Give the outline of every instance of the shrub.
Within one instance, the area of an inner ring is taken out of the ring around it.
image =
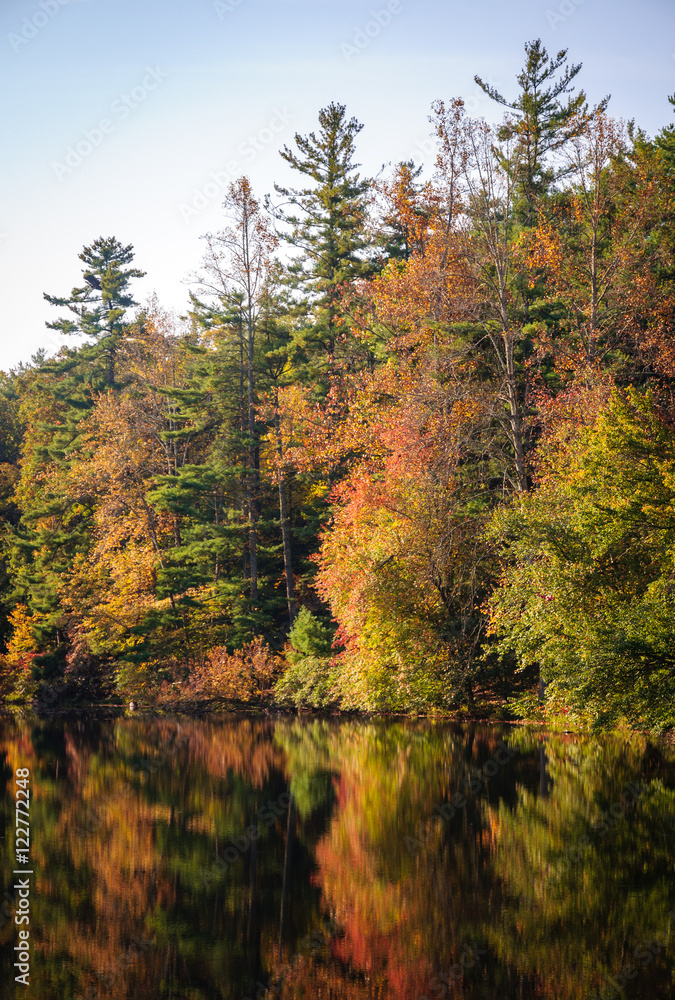
[[[337,671],[331,656],[332,639],[330,629],[325,626],[306,608],[302,608],[298,614],[289,635],[290,646],[285,653],[288,668],[275,686],[274,693],[278,701],[300,707],[324,708],[338,701],[337,690]]]
[[[204,663],[194,669],[189,682],[184,689],[185,695],[218,697],[248,702],[269,696],[280,667],[280,657],[272,651],[262,638],[258,637],[241,648],[231,653],[224,646],[216,647],[209,652]]]

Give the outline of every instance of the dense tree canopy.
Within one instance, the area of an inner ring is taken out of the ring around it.
[[[438,149],[434,174],[426,179],[411,160],[372,180],[357,173],[357,140],[363,126],[336,102],[319,111],[319,127],[280,152],[300,180],[261,200],[243,176],[226,192],[223,229],[208,234],[187,317],[169,317],[156,301],[136,306],[134,249],[110,235],[83,247],[82,283],[66,295],[45,295],[63,314],[48,325],[78,338],[50,359],[41,354],[0,380],[0,631],[4,696],[54,699],[140,694],[152,699],[224,693],[243,701],[271,696],[298,705],[405,711],[450,709],[531,689],[546,680],[548,708],[596,725],[673,726],[675,707],[673,647],[675,347],[675,161],[672,125],[653,139],[609,116],[606,97],[593,107],[575,86],[581,67],[528,42],[515,98],[477,82],[507,110],[498,126],[468,117],[461,98],[434,101],[430,118]]]

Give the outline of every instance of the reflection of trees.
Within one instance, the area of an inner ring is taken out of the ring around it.
[[[502,807],[491,816],[495,847],[493,866],[502,881],[504,898],[499,921],[488,928],[488,940],[500,958],[545,983],[551,995],[564,1000],[582,995],[580,991],[599,990],[634,957],[634,949],[669,928],[668,912],[675,909],[675,889],[672,872],[675,825],[674,768],[648,748],[607,739],[601,743],[577,743],[556,739],[547,741],[548,769],[553,782],[549,797],[536,796],[531,790],[521,789],[515,810]],[[663,957],[646,964],[636,959],[641,995],[658,997],[657,986],[665,981]],[[621,802],[628,783],[644,784],[645,791],[637,800],[629,791]],[[672,976],[672,950],[669,960]]]
[[[538,779],[538,768],[519,759],[502,768],[472,795],[469,784],[473,772],[496,753],[498,735],[493,731],[358,723],[324,728],[323,746],[317,747],[317,758],[338,773],[333,821],[315,851],[325,904],[344,932],[332,942],[331,964],[319,979],[317,962],[298,961],[279,996],[300,996],[309,975],[331,984],[335,996],[418,998],[430,989],[436,977],[459,963],[469,944],[483,934],[484,903],[494,888],[494,879],[486,864],[490,852],[489,830],[483,819],[485,802],[516,801],[516,776],[520,771],[533,786]],[[449,823],[434,815],[434,808],[460,790],[466,793],[467,803]],[[473,961],[473,968],[450,988],[470,989],[474,978],[478,989],[480,963]],[[404,838],[423,838],[411,857]],[[317,742],[315,729],[304,747]],[[299,747],[295,759],[303,757]]]
[[[446,996],[479,1000],[544,997],[572,1000],[602,986],[629,960],[635,945],[664,931],[675,904],[672,881],[675,773],[659,751],[634,744],[546,740],[522,730],[505,738],[519,753],[486,779],[482,766],[499,758],[495,728],[319,721],[151,722],[135,719],[114,723],[4,723],[0,738],[6,794],[1,804],[5,835],[0,847],[4,873],[12,872],[13,772],[18,765],[31,767],[34,886],[32,988],[40,1000],[183,998],[187,1000],[239,1000],[256,995],[261,982],[272,1000],[319,996],[348,1000],[413,1000]],[[641,967],[630,993],[636,998],[667,996],[672,974],[672,946]],[[645,793],[606,834],[593,827],[631,781],[644,782]],[[10,981],[15,927],[8,921],[0,930],[2,980]],[[434,810],[460,791],[467,801],[448,820]],[[292,794],[293,810],[265,811],[283,793]],[[216,865],[215,852],[228,848],[232,863]],[[579,859],[566,862],[568,848],[579,845]],[[257,825],[258,839],[244,836]]]
[[[339,771],[339,761],[331,758],[332,736],[340,727],[322,720],[315,720],[307,724],[296,721],[292,723],[279,723],[275,729],[275,742],[283,749],[290,786],[299,814],[305,819],[321,813],[321,820],[333,801],[333,786],[332,777],[334,770]]]
[[[493,998],[548,997],[572,1000],[606,984],[629,959],[636,944],[664,932],[674,903],[669,878],[675,817],[672,774],[658,754],[634,745],[541,739],[524,731],[509,738],[520,753],[471,796],[466,784],[496,751],[495,731],[350,724],[323,728],[323,740],[317,741],[317,728],[294,753],[306,771],[313,759],[337,774],[332,823],[316,848],[324,905],[343,929],[323,956],[296,960],[276,998],[302,997],[310,982],[330,996],[405,998],[446,996]],[[579,864],[563,865],[566,848],[579,843],[603,811],[618,803],[627,782],[645,780],[648,790],[609,831],[585,848]],[[639,977],[637,996],[657,996],[672,974],[662,953],[647,964],[635,961]],[[434,818],[434,807],[461,789],[468,801],[449,822]],[[485,951],[473,963],[467,954],[472,943]],[[412,858],[405,848],[406,835],[415,845]],[[302,740],[303,727],[297,725],[294,738]]]
[[[13,797],[13,768],[22,765],[30,766],[38,794],[32,804],[33,864],[38,874],[32,902],[37,945],[32,962],[32,989],[42,998],[108,998],[161,996],[239,1000],[274,961],[272,940],[278,936],[286,816],[280,815],[260,827],[260,838],[224,870],[215,866],[215,850],[242,836],[254,823],[257,811],[288,788],[282,752],[273,744],[270,725],[246,720],[231,724],[133,720],[112,724],[37,725],[31,735],[8,722],[2,744],[7,756],[6,789]],[[4,871],[12,871],[11,834],[1,846]],[[10,828],[11,814],[5,812],[5,830]],[[9,963],[3,970],[12,979]]]

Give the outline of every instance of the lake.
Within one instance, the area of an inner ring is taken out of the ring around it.
[[[2,820],[1,996],[52,1000],[330,998],[357,1000],[433,1000],[437,998],[675,998],[675,751],[642,739],[584,739],[516,727],[302,718],[259,719],[229,716],[206,720],[142,719],[53,721],[5,718],[0,724],[3,781]],[[29,988],[14,979],[22,974],[18,958],[27,959]],[[30,825],[29,851],[21,852]]]

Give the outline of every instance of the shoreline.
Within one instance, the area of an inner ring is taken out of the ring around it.
[[[151,721],[177,717],[202,721],[213,719],[256,719],[262,721],[278,721],[282,719],[349,721],[371,722],[375,721],[468,725],[502,726],[520,729],[527,728],[540,730],[542,735],[586,737],[619,736],[630,738],[642,738],[669,745],[675,745],[675,729],[656,734],[645,729],[612,728],[593,733],[586,727],[564,728],[553,719],[531,718],[500,718],[493,713],[484,715],[459,711],[417,713],[353,710],[326,710],[304,709],[266,703],[241,703],[212,698],[201,701],[169,702],[157,705],[139,705],[132,711],[125,704],[111,703],[83,703],[51,707],[41,706],[30,702],[0,705],[0,717],[24,718],[28,716],[46,720],[81,720],[86,717],[100,721],[111,721],[119,719]]]

